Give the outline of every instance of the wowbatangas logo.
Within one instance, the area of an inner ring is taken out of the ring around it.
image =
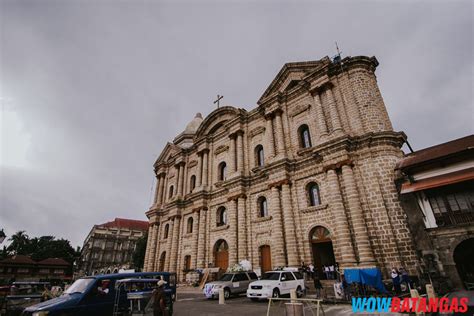
[[[397,297],[390,298],[382,297],[383,298],[377,297],[368,297],[363,298],[352,298],[352,311],[355,313],[360,313],[365,312],[372,313],[376,312],[381,313],[397,312],[401,313],[420,312],[428,313],[437,312],[445,313],[450,312],[456,312],[463,313],[467,311],[468,298],[432,298],[428,299],[423,297],[407,298],[402,299]]]

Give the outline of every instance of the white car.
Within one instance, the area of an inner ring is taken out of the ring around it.
[[[301,273],[289,271],[270,271],[263,274],[260,280],[250,283],[247,292],[247,297],[253,300],[264,299],[272,297],[277,298],[283,295],[289,294],[291,289],[295,289],[297,293],[298,297],[302,297],[306,291],[304,280]]]

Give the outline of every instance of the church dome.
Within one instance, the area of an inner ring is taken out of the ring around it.
[[[196,132],[203,120],[202,114],[201,113],[197,113],[195,117],[188,123],[184,131],[184,134],[195,134]]]

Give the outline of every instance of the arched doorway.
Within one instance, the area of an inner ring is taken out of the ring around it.
[[[330,266],[335,264],[335,260],[332,242],[331,240],[330,233],[325,227],[321,226],[316,226],[311,230],[309,238],[311,245],[312,254],[313,262],[315,269],[318,273],[321,279],[327,279],[323,272],[323,266]]]
[[[225,271],[227,271],[229,260],[228,245],[226,241],[221,239],[216,242],[214,248],[215,266],[220,268]]]
[[[474,262],[472,259],[474,256],[474,238],[470,238],[465,240],[458,245],[455,249],[453,253],[453,257],[460,279],[464,282],[464,286],[467,283],[474,283]]]
[[[263,274],[264,272],[272,270],[271,255],[271,253],[270,246],[266,245],[264,245],[259,248],[260,259],[260,263],[261,271]]]
[[[186,255],[184,258],[184,265],[183,269],[186,273],[187,272],[191,270],[191,257],[190,255]]]
[[[165,266],[166,252],[163,252],[160,257],[159,261],[159,265],[158,270],[159,271],[161,272],[165,270]]]

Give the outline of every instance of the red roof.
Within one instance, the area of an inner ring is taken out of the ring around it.
[[[37,263],[28,256],[24,255],[15,255],[12,257],[8,258],[1,261],[3,263],[22,264],[35,264]]]
[[[470,151],[474,149],[474,135],[470,135],[465,137],[430,147],[409,154],[397,164],[397,169],[402,169],[419,165],[427,163],[438,159],[443,158],[464,152]]]
[[[43,265],[55,265],[62,266],[66,265],[67,266],[71,264],[63,259],[59,258],[48,258],[38,262],[38,264]]]
[[[120,228],[125,228],[137,230],[147,231],[150,224],[146,221],[119,218],[115,218],[114,221],[108,222],[97,226],[113,227]]]

